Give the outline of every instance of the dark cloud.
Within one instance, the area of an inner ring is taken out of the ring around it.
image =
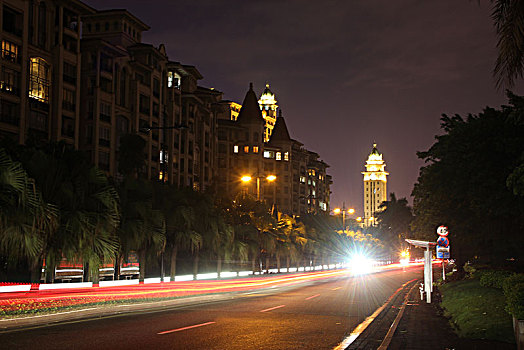
[[[496,107],[505,102],[504,93],[495,90],[492,70],[496,55],[496,39],[490,17],[490,2],[446,0],[434,1],[401,0],[319,1],[291,0],[247,1],[243,0],[113,1],[89,0],[88,4],[96,8],[126,8],[152,27],[144,36],[143,41],[156,44],[165,43],[170,59],[197,66],[205,78],[200,84],[222,90],[228,99],[242,101],[250,81],[260,93],[267,80],[276,94],[292,136],[320,154],[331,166],[330,171],[334,178],[332,205],[340,205],[344,201],[361,212],[362,202],[361,170],[375,140],[385,157],[391,175],[388,190],[400,197],[409,197],[421,164],[414,153],[428,148],[439,133],[439,118],[442,113],[477,113],[487,105]],[[522,83],[514,92],[524,94]]]

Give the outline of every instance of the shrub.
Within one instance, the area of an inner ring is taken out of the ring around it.
[[[476,271],[476,269],[470,262],[466,262],[463,267],[463,270],[466,272],[467,276],[465,277],[469,278],[472,278]]]
[[[506,300],[506,311],[516,318],[519,319],[524,319],[524,274],[515,274],[505,279],[503,283],[503,287],[504,293]]]
[[[500,270],[485,270],[480,273],[480,284],[485,287],[490,287],[502,289],[503,287],[503,283],[506,279],[512,275],[512,273],[508,271]]]

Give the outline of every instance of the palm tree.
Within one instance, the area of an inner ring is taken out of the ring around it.
[[[58,223],[54,232],[48,243],[46,252],[47,280],[54,281],[53,271],[56,264],[63,258],[73,261],[82,261],[86,266],[85,277],[98,283],[98,273],[100,264],[109,259],[113,258],[118,248],[118,244],[115,234],[119,221],[118,196],[114,188],[109,183],[105,174],[90,164],[83,154],[70,148],[64,144],[51,144],[44,150],[27,150],[25,158],[25,163],[29,173],[34,177],[44,199],[55,206],[59,210]]]
[[[524,73],[524,49],[523,45],[524,41],[524,0],[492,0],[493,6],[492,18],[493,18],[498,37],[497,47],[499,51],[494,70],[494,74],[497,80],[497,86],[500,87],[505,84],[509,88],[513,87],[517,78],[522,78]]]
[[[30,178],[22,167],[21,163],[13,161],[7,154],[4,149],[0,149],[0,252],[9,258],[10,262],[17,264],[22,260],[27,260],[31,269],[31,282],[38,282],[40,278],[40,273],[47,242],[56,225],[57,211],[55,207],[44,202],[40,193],[37,189],[34,180]]]
[[[194,195],[188,191],[182,191],[166,184],[161,184],[156,187],[154,203],[162,211],[166,221],[166,247],[170,254],[170,280],[174,282],[176,273],[176,263],[179,250],[189,250],[193,253],[201,248],[202,244],[202,236],[193,229],[193,223],[197,220],[194,209],[189,204],[189,196]]]
[[[120,242],[122,249],[121,254],[127,254],[133,251],[137,251],[139,256],[139,277],[140,281],[144,281],[147,261],[147,252],[151,250],[158,252],[163,250],[165,246],[165,235],[166,227],[163,212],[153,209],[153,192],[149,181],[126,176],[119,187],[120,201],[122,219],[118,231]]]

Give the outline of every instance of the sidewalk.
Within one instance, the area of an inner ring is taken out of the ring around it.
[[[442,312],[438,305],[440,298],[440,294],[434,292],[433,299],[433,303],[427,304],[424,300],[420,301],[420,295],[417,287],[410,294],[403,316],[394,334],[393,339],[387,349],[392,350],[431,349],[470,349],[511,350],[516,349],[516,345],[501,342],[485,340],[471,340],[460,338],[454,333],[449,323],[448,319],[442,316]]]

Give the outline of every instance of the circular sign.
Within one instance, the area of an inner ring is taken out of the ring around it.
[[[449,247],[449,240],[444,236],[440,236],[437,240],[437,245],[440,247],[445,247],[445,248]]]
[[[441,236],[447,236],[448,234],[448,229],[447,227],[442,225],[437,228],[437,234]]]

